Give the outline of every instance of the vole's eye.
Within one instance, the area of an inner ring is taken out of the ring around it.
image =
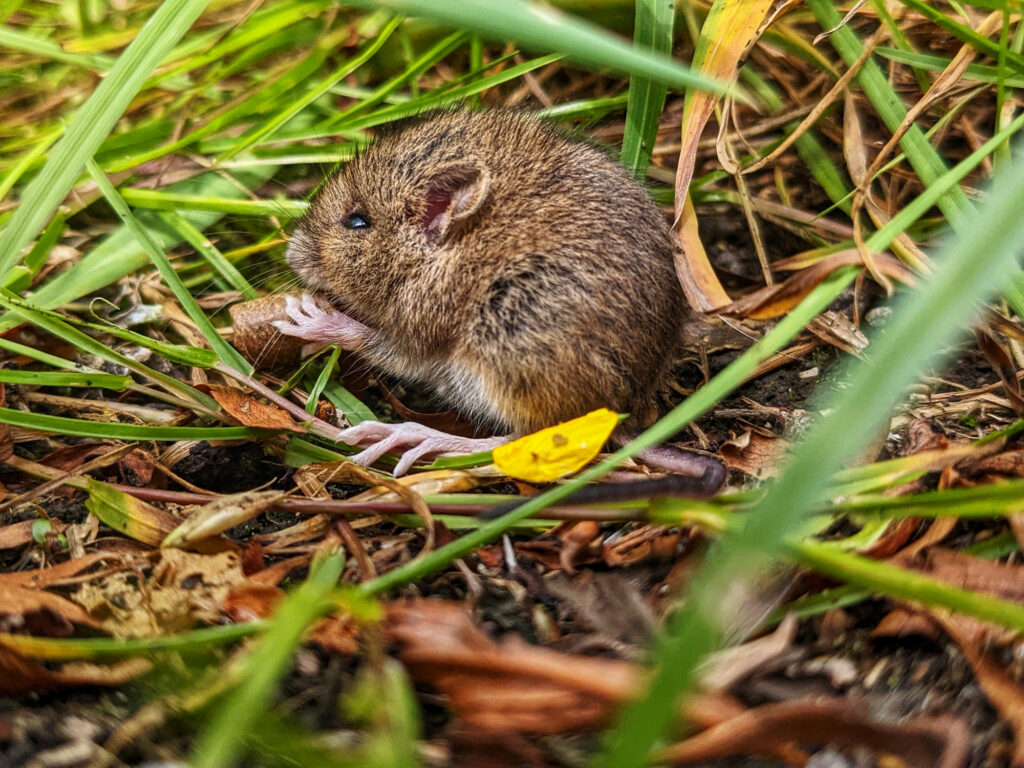
[[[351,213],[343,219],[342,223],[345,228],[349,229],[358,230],[369,229],[371,225],[370,219],[367,215],[358,213]]]

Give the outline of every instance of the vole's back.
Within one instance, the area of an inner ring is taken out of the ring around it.
[[[383,218],[405,216],[414,224],[394,230],[385,253],[355,258],[329,280],[343,307],[382,333],[383,343],[367,355],[392,373],[425,379],[468,415],[518,430],[534,430],[603,406],[632,413],[640,422],[649,418],[653,390],[662,383],[678,342],[685,307],[673,266],[674,243],[668,225],[643,189],[603,152],[520,112],[434,112],[379,140],[343,171],[323,196],[329,201],[362,196],[360,203]],[[442,184],[424,179],[450,179]]]

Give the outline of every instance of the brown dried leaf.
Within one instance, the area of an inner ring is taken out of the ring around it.
[[[152,478],[155,468],[155,458],[148,452],[138,449],[134,449],[125,455],[119,462],[119,467],[126,483],[136,486],[148,486]]]
[[[306,428],[295,422],[287,412],[275,405],[263,403],[251,396],[234,387],[215,385],[204,387],[225,411],[244,426],[291,432],[302,434],[307,432]]]
[[[36,661],[22,656],[0,642],[0,692],[11,694],[41,691],[73,686],[90,685],[117,686],[147,672],[152,668],[152,663],[146,659],[134,658],[108,665],[79,662],[64,664],[58,669],[51,669]]]
[[[972,667],[979,685],[992,705],[1000,715],[1013,728],[1015,745],[1012,762],[1012,766],[1024,766],[1024,691],[1012,676],[989,658],[984,651],[985,635],[978,631],[979,622],[965,621],[963,617],[940,611],[932,611],[931,615],[958,645]]]
[[[592,561],[595,555],[593,545],[600,535],[600,527],[595,521],[581,521],[564,526],[558,526],[562,529],[556,534],[563,544],[559,553],[559,564],[567,573],[575,573],[575,566],[585,561]]]
[[[0,527],[0,550],[11,549],[17,548],[28,544],[33,541],[32,528],[34,521],[30,520],[26,520]]]
[[[986,559],[952,550],[932,548],[927,552],[924,570],[932,576],[966,590],[985,593],[1004,599],[1024,603],[1024,565],[1014,565]]]
[[[0,591],[15,585],[36,588],[73,583],[79,575],[101,561],[117,561],[118,557],[105,553],[99,553],[68,561],[61,564],[42,569],[19,571],[0,573]]]
[[[271,508],[287,495],[282,491],[248,491],[220,497],[193,510],[186,519],[165,537],[161,543],[161,547],[178,547],[187,546],[211,537],[256,517]]]
[[[204,555],[171,548],[161,550],[148,578],[140,583],[140,572],[136,570],[118,572],[85,584],[74,593],[73,599],[94,617],[106,631],[116,637],[150,637],[184,631],[193,627],[198,622],[213,624],[222,620],[222,608],[231,588],[247,582],[237,552]]]
[[[782,282],[762,288],[716,310],[716,314],[761,319],[768,319],[784,315],[803,300],[807,294],[839,268],[861,263],[861,254],[855,249],[849,249],[832,254],[813,265],[799,271]],[[904,284],[913,285],[913,273],[897,260],[888,255],[877,255],[876,263],[881,273]]]
[[[891,556],[902,548],[917,529],[920,524],[920,518],[905,518],[897,520],[893,520],[888,523],[885,530],[881,536],[860,550],[861,554],[874,558],[883,558]]]
[[[725,442],[720,449],[720,453],[728,469],[738,470],[756,478],[773,478],[781,471],[781,461],[789,447],[788,441],[774,436],[767,436],[757,431],[748,430],[741,435]]]
[[[690,305],[700,312],[708,312],[727,304],[730,298],[714,273],[698,233],[696,215],[688,190],[693,175],[698,145],[704,128],[720,99],[719,95],[697,89],[688,89],[681,121],[681,150],[676,173],[675,190],[677,232],[682,247],[676,251],[676,265],[677,275]],[[737,0],[736,2],[714,2],[704,24],[694,55],[693,65],[703,74],[711,75],[722,82],[733,82],[743,58],[760,36],[775,2],[771,0]]]
[[[1017,375],[1017,368],[1008,351],[996,337],[984,325],[978,324],[974,330],[979,347],[999,377],[1003,387],[1004,394],[1018,415],[1024,413],[1024,398],[1021,391],[1021,385]]]
[[[774,632],[732,648],[725,649],[710,656],[704,666],[705,670],[701,677],[702,685],[707,689],[715,691],[724,691],[774,659],[778,658],[791,648],[800,622],[794,614],[787,614]]]
[[[619,567],[631,565],[650,560],[665,559],[672,557],[675,553],[682,535],[678,529],[672,529],[659,526],[643,526],[627,533],[610,544],[606,544],[602,553],[603,561],[610,567]]]
[[[658,757],[665,762],[687,764],[751,754],[779,754],[780,750],[791,744],[831,744],[841,747],[864,746],[885,754],[895,754],[913,768],[962,768],[968,756],[970,729],[962,719],[950,716],[924,717],[901,722],[880,722],[860,702],[849,700],[824,700],[820,701],[792,701],[763,705],[746,711],[662,751]]]
[[[46,624],[57,630],[55,634],[65,635],[70,634],[72,623],[96,628],[100,625],[78,605],[58,595],[39,589],[31,589],[26,587],[7,585],[0,593],[0,616],[15,616],[22,617],[26,623],[31,624],[30,614],[48,614],[50,618],[56,618],[56,623],[44,619]]]
[[[268,617],[284,594],[283,590],[273,586],[249,582],[230,589],[222,606],[223,613],[234,622],[250,622]]]
[[[898,608],[889,612],[870,633],[870,638],[887,637],[921,636],[934,640],[941,636],[935,621],[926,614],[921,612],[902,608]]]
[[[344,616],[333,616],[322,619],[316,623],[308,635],[308,639],[319,646],[326,652],[334,655],[345,656],[352,656],[356,654],[359,648],[358,644],[359,630],[355,622]]]
[[[399,647],[399,657],[415,679],[433,685],[448,696],[453,710],[468,726],[495,732],[556,733],[597,726],[611,714],[613,704],[637,693],[641,680],[640,672],[626,662],[567,655],[509,640],[497,645],[472,624],[463,606],[439,601],[407,601],[393,604],[388,611],[387,634]]]
[[[264,551],[269,554],[280,554],[290,552],[296,547],[303,544],[310,546],[324,537],[330,530],[331,518],[325,514],[318,514],[302,520],[289,527],[261,535],[260,540]]]
[[[39,463],[66,473],[71,471],[94,458],[106,454],[119,444],[112,442],[98,442],[96,443],[86,443],[59,448],[42,458]]]

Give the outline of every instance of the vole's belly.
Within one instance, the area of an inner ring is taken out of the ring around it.
[[[431,360],[414,357],[392,348],[388,353],[374,361],[387,372],[400,378],[425,385],[461,414],[478,425],[497,429],[515,427],[507,408],[502,408],[492,382],[486,381],[486,377],[473,370],[470,366],[453,359],[437,359]]]

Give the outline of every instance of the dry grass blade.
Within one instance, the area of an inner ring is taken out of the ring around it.
[[[677,257],[677,272],[690,304],[701,311],[710,311],[728,303],[730,299],[711,267],[696,227],[696,217],[689,195],[698,144],[704,129],[720,98],[715,94],[691,90],[687,93],[681,125],[682,146],[675,180],[675,207],[676,227],[683,249]],[[694,63],[700,72],[727,82],[735,82],[739,63],[760,36],[776,0],[715,0],[703,26],[694,56]]]

